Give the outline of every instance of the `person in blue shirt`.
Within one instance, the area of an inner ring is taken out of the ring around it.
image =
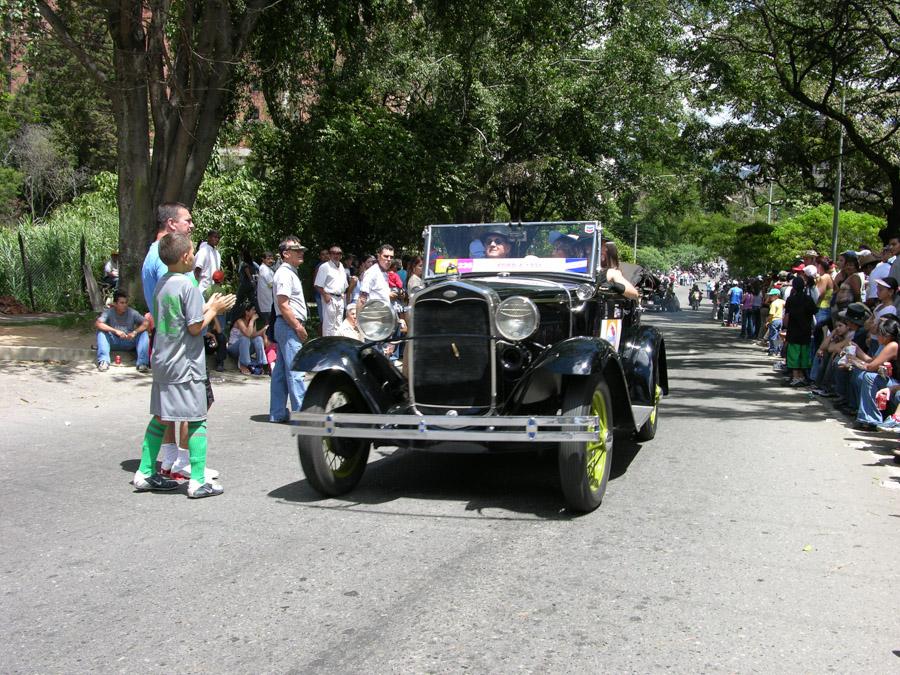
[[[742,301],[743,293],[742,289],[737,281],[732,281],[732,286],[729,291],[728,296],[729,307],[728,308],[728,316],[726,322],[726,326],[734,326],[740,322],[739,316],[740,306]]]

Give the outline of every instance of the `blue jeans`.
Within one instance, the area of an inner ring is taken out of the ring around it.
[[[227,347],[228,352],[232,357],[237,358],[240,366],[246,367],[252,365],[256,365],[261,366],[266,365],[264,341],[260,335],[251,339],[241,334],[238,343],[229,343]],[[251,343],[255,354],[255,359],[251,361]]]
[[[269,415],[270,421],[277,422],[284,421],[290,417],[286,405],[289,397],[292,411],[299,411],[306,391],[306,386],[304,381],[305,373],[291,370],[291,365],[302,346],[295,332],[282,318],[278,317],[275,324],[275,339],[277,343],[277,359],[272,370],[270,386],[270,408]]]
[[[859,399],[859,405],[857,415],[857,420],[864,423],[873,424],[879,424],[883,422],[882,412],[877,409],[875,403],[875,394],[881,389],[897,383],[893,380],[889,380],[874,372],[863,372],[861,376],[857,379],[860,388],[858,393]]]
[[[774,354],[778,353],[778,335],[782,326],[782,319],[774,319],[769,325],[767,340],[768,338],[768,354]]]
[[[110,350],[131,351],[136,351],[137,355],[137,365],[149,366],[150,362],[149,355],[149,339],[146,331],[142,332],[133,339],[123,339],[109,333],[102,331],[97,331],[97,363],[103,362],[110,363]]]

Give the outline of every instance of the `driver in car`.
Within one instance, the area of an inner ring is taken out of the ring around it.
[[[510,250],[509,229],[504,227],[498,227],[487,233],[482,238],[485,249],[484,257],[491,258],[505,258],[509,257]]]

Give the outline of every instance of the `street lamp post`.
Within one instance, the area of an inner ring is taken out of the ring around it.
[[[839,142],[835,183],[835,188],[833,209],[832,240],[831,257],[835,261],[837,257],[838,237],[839,215],[841,203],[842,173],[843,133],[843,125],[839,123]],[[841,104],[841,116],[844,116],[845,102],[845,89],[842,87]]]

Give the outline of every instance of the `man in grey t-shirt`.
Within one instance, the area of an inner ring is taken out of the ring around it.
[[[95,323],[97,331],[97,367],[101,372],[109,369],[111,349],[133,351],[137,352],[137,370],[142,373],[149,371],[149,340],[147,332],[150,324],[142,315],[128,305],[128,294],[123,291],[115,291],[113,298],[113,304],[98,317]]]

